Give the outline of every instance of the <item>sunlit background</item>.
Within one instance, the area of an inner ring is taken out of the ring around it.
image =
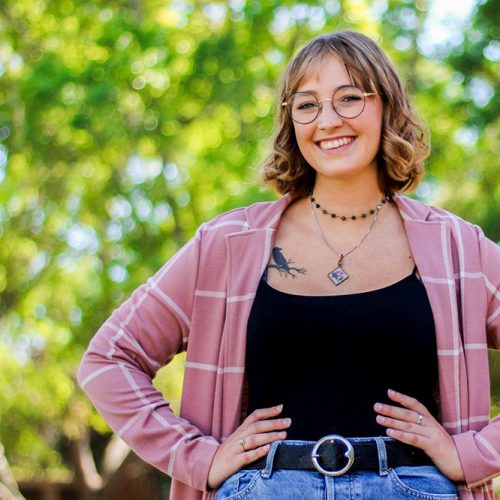
[[[453,211],[482,226],[489,238],[500,241],[500,192],[498,94],[500,47],[499,0],[424,1],[330,0],[315,2],[233,0],[228,2],[148,0],[0,0],[0,452],[3,448],[11,469],[0,464],[0,499],[4,487],[14,491],[16,479],[27,499],[156,499],[167,497],[168,479],[142,464],[108,429],[78,388],[74,380],[77,364],[88,341],[110,312],[169,258],[193,233],[200,223],[229,208],[274,197],[258,185],[258,167],[267,152],[274,124],[277,82],[286,62],[315,34],[343,28],[355,28],[377,39],[394,60],[413,95],[418,112],[431,128],[433,153],[427,164],[428,174],[415,196]],[[156,382],[177,410],[181,387],[182,357],[160,372]],[[500,358],[492,355],[493,413],[500,413]]]

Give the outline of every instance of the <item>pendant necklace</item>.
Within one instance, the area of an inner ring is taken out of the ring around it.
[[[311,209],[316,226],[322,239],[327,246],[339,259],[336,267],[328,273],[328,278],[337,286],[344,282],[349,278],[349,274],[342,268],[344,258],[358,248],[364,241],[372,230],[378,217],[382,204],[380,203],[376,206],[372,221],[368,229],[357,244],[345,253],[341,253],[335,250],[328,241],[318,221],[314,208],[314,202],[311,201]]]

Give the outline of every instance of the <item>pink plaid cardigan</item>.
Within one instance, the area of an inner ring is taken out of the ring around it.
[[[291,198],[287,195],[275,202],[260,203],[226,213],[201,226],[194,237],[106,321],[90,343],[78,372],[78,381],[110,426],[142,457],[173,478],[171,498],[181,500],[212,499],[214,494],[206,486],[209,469],[220,440],[232,433],[241,421],[247,321],[259,280],[268,261],[279,221]],[[487,348],[500,348],[500,247],[484,237],[480,229],[447,212],[402,196],[396,196],[395,200],[403,218],[411,249],[428,294],[436,325],[442,424],[453,435],[466,477],[466,484],[460,487],[460,499],[494,499],[491,479],[500,473],[500,417],[489,422],[490,401]],[[188,350],[180,415],[174,415],[168,403],[150,383],[158,369],[183,350]]]

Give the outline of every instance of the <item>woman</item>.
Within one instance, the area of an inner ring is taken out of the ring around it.
[[[312,40],[292,61],[283,77],[278,129],[272,154],[265,166],[265,179],[284,196],[277,201],[234,210],[201,226],[193,239],[111,316],[92,340],[79,371],[79,382],[113,429],[141,456],[174,478],[171,498],[269,498],[447,498],[493,499],[491,479],[500,472],[500,419],[490,422],[487,348],[500,346],[500,250],[477,228],[455,216],[399,195],[417,186],[428,147],[413,116],[398,76],[377,44],[359,33],[345,31]],[[156,371],[181,350],[188,350],[180,417],[176,416],[150,382]]]

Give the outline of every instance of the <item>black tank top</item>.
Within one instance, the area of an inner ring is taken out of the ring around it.
[[[426,406],[433,415],[437,417],[437,406],[433,398],[438,380],[437,356],[433,316],[425,289],[416,275],[412,274],[396,283],[378,290],[339,296],[301,296],[278,291],[261,279],[249,318],[246,357],[246,368],[249,391],[248,413],[258,409],[284,403],[282,415],[292,418],[292,424],[288,431],[288,439],[316,440],[327,434],[338,434],[349,437],[385,435],[385,428],[376,423],[373,406],[376,401],[393,404],[386,394],[388,388],[413,396]]]

